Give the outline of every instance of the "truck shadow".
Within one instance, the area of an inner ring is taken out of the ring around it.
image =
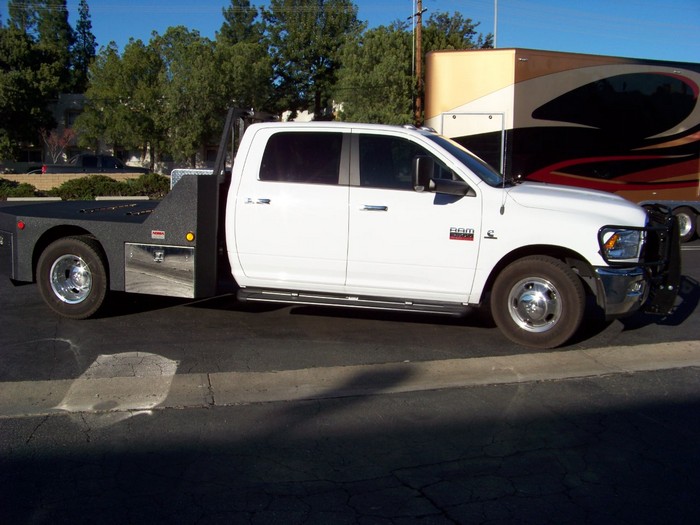
[[[101,312],[100,317],[117,317],[184,306],[190,308],[224,311],[255,313],[268,313],[288,309],[291,316],[301,316],[385,321],[389,322],[485,329],[495,329],[496,325],[487,310],[472,309],[463,315],[443,315],[413,312],[354,309],[320,306],[288,305],[271,303],[239,302],[234,293],[224,294],[216,297],[200,300],[122,293],[113,293],[106,308]],[[656,315],[639,312],[629,317],[615,320],[607,320],[602,311],[593,300],[589,300],[586,316],[580,329],[567,345],[580,344],[601,334],[614,322],[623,324],[623,331],[635,331],[651,325],[678,327],[692,316],[700,303],[700,282],[688,276],[683,275],[676,304],[668,315]]]
[[[298,315],[352,319],[373,320],[422,324],[490,328],[496,326],[489,314],[473,309],[462,315],[446,315],[405,311],[352,309],[327,306],[293,306],[290,312],[291,315]]]
[[[641,312],[628,318],[624,318],[620,320],[624,326],[624,330],[634,330],[648,325],[655,324],[665,326],[678,326],[685,322],[696,310],[700,301],[700,283],[691,277],[683,276],[680,284],[678,297],[675,305],[671,311],[665,315],[659,315],[649,314]]]
[[[290,315],[299,316],[326,317],[330,318],[372,320],[417,323],[457,326],[467,326],[485,328],[495,327],[495,323],[488,313],[473,309],[462,315],[445,315],[404,311],[359,309],[328,306],[282,304],[258,302],[242,302],[237,300],[235,294],[226,294],[212,298],[186,303],[186,307],[220,310],[238,311],[254,313],[270,312],[289,309]]]
[[[186,304],[189,300],[180,298],[119,292],[111,292],[106,303],[96,317],[101,318],[112,318],[166,309]]]
[[[282,309],[289,306],[269,303],[242,303],[237,301],[234,294],[225,294],[215,297],[197,300],[182,298],[120,292],[112,292],[106,305],[99,313],[98,317],[103,318],[117,317],[168,309],[183,306],[190,308],[254,312],[268,312]]]
[[[582,327],[569,344],[581,343],[598,335],[604,331],[614,322],[620,322],[623,326],[623,331],[634,331],[651,325],[666,326],[680,326],[695,312],[700,302],[700,283],[689,276],[682,276],[678,296],[675,306],[668,314],[662,315],[638,312],[630,316],[612,320],[606,319],[601,309],[591,300],[587,306],[587,314]]]

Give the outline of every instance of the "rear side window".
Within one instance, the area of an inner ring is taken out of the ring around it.
[[[339,184],[339,170],[343,139],[342,133],[302,132],[282,132],[272,135],[267,144],[262,161],[259,178],[264,181],[293,182],[319,184]]]

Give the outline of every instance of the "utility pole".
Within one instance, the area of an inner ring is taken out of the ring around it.
[[[416,85],[415,113],[414,118],[415,126],[420,126],[423,122],[422,118],[423,100],[422,55],[422,15],[427,9],[422,9],[422,0],[417,0],[415,16],[415,63]]]
[[[494,0],[494,36],[493,45],[494,49],[497,48],[497,36],[498,14],[498,0]]]

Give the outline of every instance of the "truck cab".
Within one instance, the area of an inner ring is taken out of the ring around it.
[[[674,222],[659,211],[653,217],[632,203],[608,193],[534,183],[516,184],[504,180],[500,174],[456,143],[429,130],[404,127],[333,123],[297,124],[255,124],[245,134],[234,169],[228,200],[226,235],[229,257],[242,299],[251,300],[449,313],[463,312],[471,306],[489,306],[500,327],[519,343],[556,347],[572,335],[569,321],[577,328],[581,321],[585,294],[592,294],[610,317],[636,312],[653,294],[652,305],[662,300],[649,280],[652,266],[668,264],[674,242],[663,234]]]

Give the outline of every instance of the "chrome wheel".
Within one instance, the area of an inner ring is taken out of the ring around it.
[[[71,319],[84,319],[95,315],[105,300],[109,286],[106,258],[101,247],[94,239],[87,236],[73,236],[59,239],[47,246],[38,259],[36,278],[40,293],[48,306],[58,314]]]
[[[53,264],[50,271],[50,282],[52,290],[60,300],[68,304],[76,304],[82,302],[90,293],[92,289],[92,274],[86,262],[80,257],[76,255],[67,254],[57,259]]]
[[[540,332],[548,330],[560,319],[562,309],[558,291],[551,282],[540,278],[529,278],[519,281],[511,290],[508,300],[510,307],[510,314],[517,325],[526,330],[534,332]]]
[[[491,296],[491,312],[496,323],[505,335],[514,342],[528,346],[540,348],[553,348],[566,342],[574,335],[581,323],[585,309],[585,292],[579,278],[567,264],[550,256],[536,255],[522,258],[513,262],[501,271],[494,284]]]

